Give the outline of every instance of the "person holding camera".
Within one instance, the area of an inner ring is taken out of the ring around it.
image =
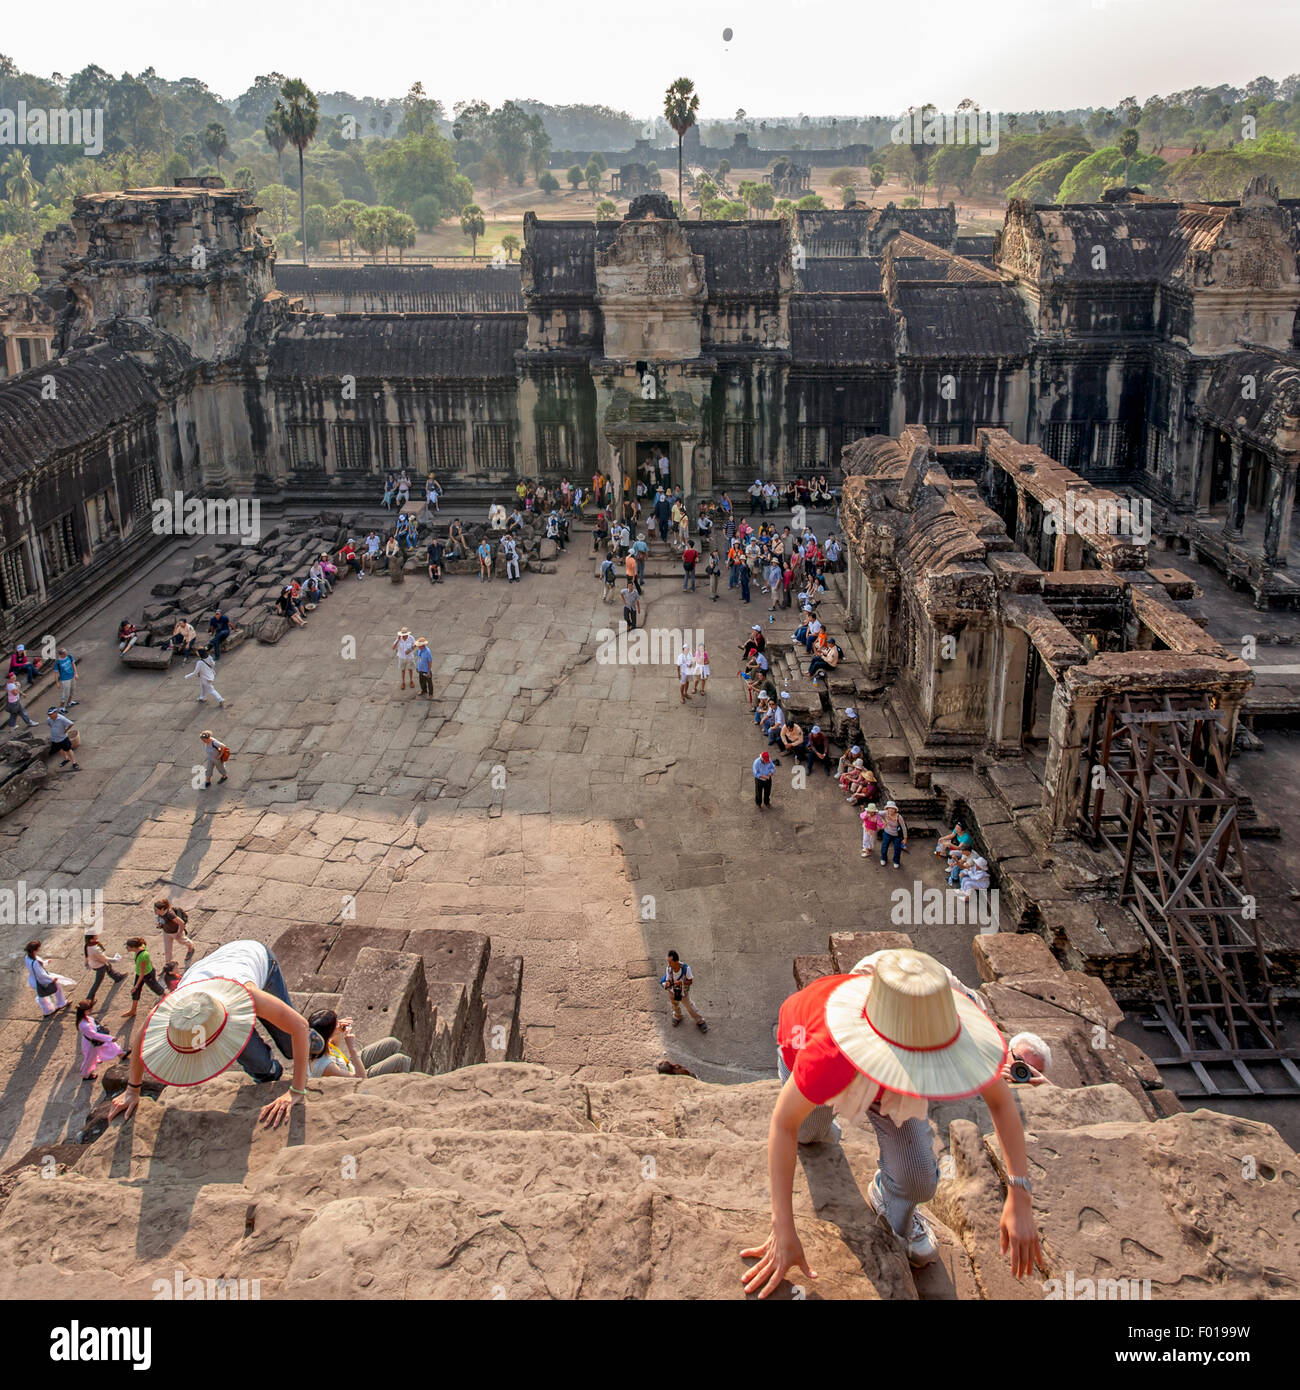
[[[1049,1045],[1037,1035],[1029,1032],[1021,1032],[1011,1038],[1008,1045],[1009,1055],[1001,1073],[1001,1079],[1011,1084],[1021,1084],[1033,1086],[1052,1084],[1046,1073],[1051,1064],[1052,1054]]]
[[[693,982],[693,973],[689,964],[681,963],[677,950],[670,950],[667,954],[667,968],[660,981],[661,987],[670,993],[673,1026],[678,1026],[682,1020],[682,1009],[685,1008],[701,1032],[708,1032],[708,1024],[694,1007],[690,999],[690,989]]]

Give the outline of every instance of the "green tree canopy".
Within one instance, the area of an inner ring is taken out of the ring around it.
[[[459,172],[449,142],[436,133],[406,135],[374,151],[367,163],[380,198],[385,202],[400,209],[413,211],[417,199],[430,196],[437,199],[443,216],[470,199],[464,186],[467,182]]]

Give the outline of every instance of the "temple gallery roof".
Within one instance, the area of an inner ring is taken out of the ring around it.
[[[0,480],[11,481],[60,453],[104,437],[106,433],[127,420],[155,409],[161,397],[146,371],[135,358],[105,345],[66,359],[37,366],[0,384]]]
[[[891,364],[895,356],[894,325],[889,306],[883,295],[856,294],[848,296],[799,294],[792,296],[790,302],[791,354],[795,363],[811,363],[820,365]]]
[[[796,273],[796,288],[807,292],[838,293],[878,292],[881,288],[881,262],[879,257],[856,256],[840,257],[808,258]]]
[[[360,379],[412,379],[473,380],[514,378],[516,352],[526,344],[527,315],[513,314],[437,315],[297,315],[276,338],[270,353],[270,375],[274,378],[338,378],[348,374]]]
[[[348,312],[463,313],[523,312],[519,265],[458,268],[422,265],[347,264],[335,266],[310,266],[280,262],[274,268],[275,287],[290,296],[304,296],[309,302],[319,295],[344,300]]]
[[[1290,357],[1262,352],[1242,351],[1222,358],[1216,363],[1197,413],[1224,427],[1265,442],[1270,442],[1289,416],[1291,429],[1300,425],[1300,357]],[[1249,380],[1253,391],[1246,392],[1243,385]]]
[[[903,340],[907,354],[924,357],[1015,357],[1028,355],[1032,330],[1023,304],[1013,287],[997,283],[928,283],[901,281],[894,288],[893,305],[903,320]]]

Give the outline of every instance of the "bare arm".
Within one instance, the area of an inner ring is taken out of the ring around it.
[[[741,1279],[747,1293],[759,1292],[760,1298],[766,1298],[777,1289],[789,1270],[797,1266],[811,1279],[818,1277],[809,1267],[795,1227],[793,1208],[793,1184],[800,1124],[817,1107],[803,1096],[790,1077],[782,1088],[769,1125],[768,1162],[772,1210],[772,1230],[764,1245],[741,1251],[742,1258],[756,1258],[758,1262],[744,1273]]]
[[[1043,1268],[1040,1241],[1036,1227],[1029,1193],[1020,1187],[1008,1187],[1000,1224],[1000,1247],[1003,1253],[1009,1253],[1013,1276],[1019,1279],[1031,1273],[1034,1267]],[[995,1131],[1002,1147],[1008,1177],[1028,1177],[1024,1132],[1018,1108],[1006,1081],[998,1080],[980,1093],[990,1111]]]

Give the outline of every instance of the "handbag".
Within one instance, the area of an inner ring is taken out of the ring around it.
[[[45,983],[37,983],[35,987],[36,994],[40,997],[47,997],[56,993],[59,987],[57,980],[52,979]]]

